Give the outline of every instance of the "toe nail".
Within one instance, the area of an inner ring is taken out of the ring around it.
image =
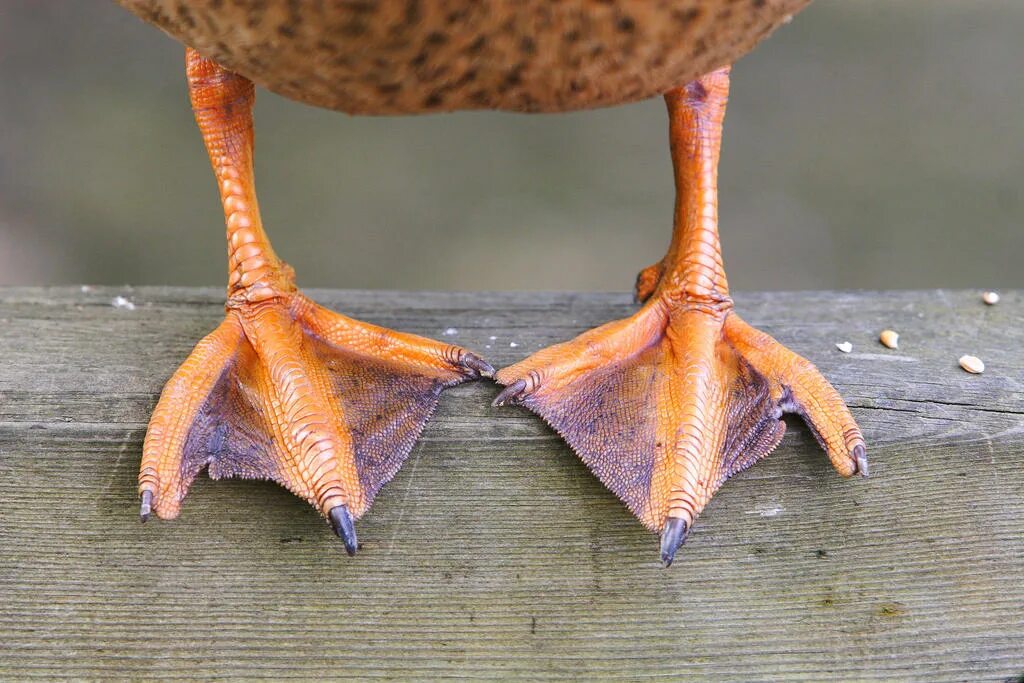
[[[526,388],[527,384],[525,380],[521,379],[503,389],[491,404],[495,407],[499,407],[509,402],[516,402],[521,394]]]
[[[661,535],[661,559],[664,567],[667,568],[671,565],[678,549],[685,542],[687,531],[687,524],[683,519],[677,518],[669,518],[666,522]]]
[[[329,515],[330,522],[335,532],[342,540],[346,551],[348,555],[353,556],[356,552],[358,548],[358,543],[353,520],[346,506],[344,505],[338,505],[330,510]]]
[[[465,353],[461,360],[462,365],[479,373],[481,376],[490,377],[495,373],[495,368],[478,356],[472,353]]]
[[[141,494],[140,517],[141,522],[145,523],[150,517],[152,509],[152,502],[153,494],[151,490],[146,490]]]
[[[869,468],[866,453],[866,449],[862,444],[858,444],[853,449],[851,455],[855,460],[856,464],[856,472],[865,477],[869,477]]]

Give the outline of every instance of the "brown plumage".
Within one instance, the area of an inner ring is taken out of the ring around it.
[[[218,63],[281,95],[314,105],[356,114],[402,114],[469,109],[497,109],[530,112],[549,112],[608,106],[652,97],[738,59],[810,0],[328,0],[321,2],[288,2],[284,0],[118,0],[122,5]]]

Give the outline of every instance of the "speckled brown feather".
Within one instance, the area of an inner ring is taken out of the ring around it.
[[[608,106],[653,97],[738,59],[811,0],[463,0],[326,0],[322,2],[289,2],[285,0],[118,0],[123,6],[209,58],[275,92],[306,103],[356,114],[403,114],[470,109],[497,109],[530,112],[549,112]]]

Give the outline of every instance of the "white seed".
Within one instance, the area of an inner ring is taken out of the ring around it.
[[[136,306],[133,302],[126,298],[122,296],[118,296],[112,300],[111,305],[116,308],[128,310],[135,310]]]
[[[982,298],[983,302],[989,305],[994,305],[998,303],[1000,299],[999,293],[992,291],[987,291],[982,294]]]
[[[964,355],[960,357],[959,362],[960,366],[966,371],[973,374],[979,374],[984,372],[985,368],[983,361],[977,357],[970,355]]]
[[[844,353],[850,353],[853,348],[852,343],[848,342],[849,341],[845,341],[840,343],[836,343],[836,348]]]
[[[881,343],[885,346],[891,349],[897,349],[898,347],[899,334],[892,330],[886,330],[882,331],[879,338]]]

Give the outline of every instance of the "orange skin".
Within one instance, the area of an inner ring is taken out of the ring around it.
[[[786,425],[780,419],[783,412],[797,412],[805,419],[841,476],[868,472],[864,438],[838,393],[811,363],[742,321],[733,309],[721,255],[717,224],[717,168],[729,83],[729,68],[722,68],[666,94],[677,195],[672,243],[663,260],[639,274],[636,297],[645,303],[635,315],[589,331],[568,342],[550,347],[498,372],[495,379],[506,386],[494,404],[519,403],[542,415],[568,442],[583,460],[648,528],[662,533],[662,561],[670,564],[688,529],[725,480],[770,453],[781,439]]]
[[[487,363],[465,349],[359,322],[318,306],[295,289],[292,270],[275,255],[260,220],[253,181],[252,83],[188,48],[185,61],[192,104],[218,183],[227,226],[229,277],[225,321],[201,342],[165,386],[148,428],[139,478],[142,517],[175,518],[192,481],[206,467],[214,479],[227,476],[273,479],[315,506],[331,523],[351,554],[358,548],[354,524],[403,463],[444,388],[495,372]],[[668,566],[696,518],[725,480],[770,453],[784,435],[783,411],[802,415],[842,476],[868,472],[863,437],[840,396],[812,365],[735,315],[721,256],[717,224],[717,169],[730,73],[725,67],[666,93],[677,195],[672,242],[663,261],[642,271],[637,281],[638,313],[543,350],[495,375],[505,387],[494,404],[521,403],[552,424],[593,471],[648,528],[662,533],[661,558]]]
[[[379,488],[396,473],[437,402],[440,390],[494,370],[465,349],[353,320],[318,306],[296,290],[291,269],[277,258],[262,227],[253,182],[253,84],[189,49],[186,55],[187,75],[192,105],[217,178],[227,226],[229,277],[225,321],[199,344],[166,385],[148,426],[139,478],[143,521],[154,511],[160,518],[175,518],[193,478],[208,465],[212,476],[271,478],[306,500],[329,519],[351,554],[358,548],[353,522],[366,512]]]

